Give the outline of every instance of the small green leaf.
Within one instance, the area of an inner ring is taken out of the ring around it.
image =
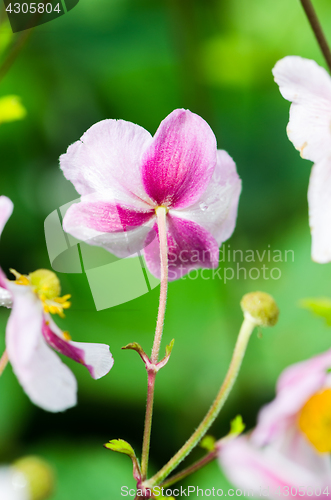
[[[172,340],[169,345],[166,346],[166,357],[169,357],[170,356],[174,345],[175,339],[172,339]]]
[[[124,454],[128,455],[131,458],[135,458],[135,453],[133,449],[130,444],[125,441],[121,439],[114,439],[105,444],[104,447],[113,451]]]
[[[238,415],[236,418],[231,421],[230,435],[239,435],[243,432],[245,428],[245,424],[243,422],[241,415]]]
[[[209,452],[214,451],[215,447],[216,440],[213,436],[209,435],[207,435],[201,440],[200,445],[200,447],[207,450]]]
[[[331,299],[326,297],[319,298],[303,299],[300,303],[301,307],[310,311],[314,314],[321,317],[325,319],[328,326],[331,326]]]

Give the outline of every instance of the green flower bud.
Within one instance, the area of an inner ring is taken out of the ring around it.
[[[244,313],[245,317],[250,319],[260,326],[273,326],[277,323],[279,314],[279,310],[275,301],[272,296],[264,292],[253,292],[245,295],[244,296],[241,301],[241,307]]]
[[[31,500],[45,500],[50,497],[53,492],[55,481],[53,469],[43,460],[34,456],[27,456],[14,462],[13,467],[24,475],[28,483],[28,488]]]

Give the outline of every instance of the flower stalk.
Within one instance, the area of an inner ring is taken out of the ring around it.
[[[300,0],[303,8],[316,38],[327,64],[331,73],[331,51],[317,15],[312,3],[311,0]]]
[[[156,363],[157,365],[163,330],[168,284],[168,253],[167,244],[166,217],[167,211],[166,207],[160,206],[155,210],[157,218],[158,230],[160,249],[161,273],[160,295],[157,322],[151,357],[151,364],[147,367],[148,375],[148,385],[147,400],[144,431],[141,468],[143,480],[147,478],[150,443],[152,420],[154,400],[155,381],[157,370]]]
[[[257,323],[253,318],[245,317],[240,330],[232,358],[226,377],[217,396],[205,417],[192,435],[183,446],[165,466],[149,480],[145,484],[146,487],[152,487],[161,483],[179,464],[192,450],[206,433],[211,426],[218,415],[226,400],[235,382],[251,335]]]

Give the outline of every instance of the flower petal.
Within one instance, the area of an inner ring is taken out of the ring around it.
[[[42,332],[45,339],[48,344],[59,352],[79,363],[83,365],[87,368],[94,379],[99,379],[108,373],[112,367],[114,362],[111,354],[109,350],[109,346],[105,344],[75,342],[68,340],[66,340],[64,334],[49,316],[43,322]]]
[[[199,199],[209,182],[216,164],[216,139],[210,127],[200,116],[183,109],[176,109],[162,121],[150,145],[143,155],[142,166],[142,176],[145,190],[157,205],[167,204],[173,208],[181,208],[189,206]]]
[[[155,216],[155,212],[150,210],[144,211],[133,210],[132,208],[113,204],[99,200],[99,195],[90,195],[82,197],[81,203],[71,205],[65,215],[63,222],[63,226],[64,230],[77,238],[90,244],[100,246],[121,258],[127,257],[143,249],[155,234],[152,228]]]
[[[47,345],[43,338],[41,333],[43,317],[42,304],[28,287],[10,284],[10,288],[13,293],[14,301],[12,312],[7,325],[6,336],[6,346],[10,362],[19,381],[32,402],[44,409],[53,412],[62,411],[75,405],[76,401],[77,384],[72,372],[65,366],[59,358]]]
[[[331,261],[331,233],[329,229],[331,226],[331,155],[329,155],[313,166],[310,178],[308,194],[309,210],[309,217],[312,239],[312,259],[319,263],[326,263]]]
[[[1,466],[0,471],[0,495],[2,500],[31,500],[31,495],[29,491],[29,485],[26,476],[20,471],[14,467],[9,467]]]
[[[13,299],[13,307],[7,324],[6,335],[6,342],[9,358],[13,365],[17,363],[25,366],[30,363],[39,342],[39,337],[41,337],[41,332],[43,313],[43,309],[42,304],[38,297],[32,291],[29,286],[18,285],[8,280],[7,283],[7,289],[11,292]]]
[[[185,220],[168,213],[167,218],[167,239],[168,245],[169,281],[178,279],[190,271],[201,267],[208,268],[217,267],[218,261],[219,249],[217,243],[210,233],[200,226],[191,221]],[[144,253],[147,266],[151,273],[158,278],[160,278],[160,254],[158,237],[153,240],[145,249]],[[156,223],[154,228],[157,233],[158,231]]]
[[[8,197],[4,196],[0,196],[0,236],[2,232],[5,225],[12,213],[13,209],[13,204],[11,200]]]
[[[203,227],[211,233],[217,242],[219,246],[230,237],[235,227],[237,215],[239,198],[241,190],[241,181],[237,173],[235,164],[231,157],[223,150],[217,150],[217,164],[215,168],[213,176],[206,190],[195,204],[186,209],[182,209],[170,212],[181,218],[191,220]]]
[[[322,388],[327,383],[329,375],[326,370],[331,367],[331,349],[321,355],[300,363],[291,366],[284,371],[280,377],[277,386],[277,394],[274,400],[260,411],[258,419],[258,424],[253,433],[252,438],[256,444],[262,446],[276,439],[292,425],[293,421],[296,421],[297,413],[311,396]]]
[[[288,136],[296,148],[300,151],[303,158],[316,162],[331,151],[331,78],[325,69],[321,67],[314,61],[295,56],[289,56],[277,62],[273,70],[274,77],[284,98],[292,102],[290,113],[290,119],[287,130]]]
[[[13,306],[12,305],[12,295],[10,291],[8,289],[8,281],[5,274],[1,268],[0,269],[0,306],[9,307]]]
[[[253,490],[256,497],[261,496],[261,490],[265,492],[265,496],[277,500],[279,499],[279,491],[283,492],[283,487],[289,487],[289,494],[286,498],[296,498],[290,494],[291,486],[295,488],[304,487],[321,488],[325,485],[324,478],[311,472],[306,468],[300,466],[288,459],[271,446],[261,449],[255,448],[247,437],[242,436],[224,445],[219,452],[219,458],[220,464],[231,481],[238,487],[245,490]]]
[[[146,193],[141,179],[140,168],[142,154],[151,143],[152,137],[145,129],[132,123],[121,120],[105,120],[97,123],[87,130],[80,140],[70,146],[65,154],[60,157],[60,166],[66,178],[73,183],[78,193],[83,195],[95,192],[100,193],[106,189],[109,197],[108,202],[128,204],[137,209],[146,209],[150,208],[151,201]]]

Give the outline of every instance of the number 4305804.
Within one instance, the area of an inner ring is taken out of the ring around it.
[[[10,3],[6,9],[7,12],[16,14],[23,13],[23,14],[30,13],[40,13],[38,14],[46,13],[51,14],[49,13],[55,12],[60,13],[61,11],[60,3],[53,7],[52,3],[24,3],[22,4],[18,3],[14,3],[12,8],[12,3]]]

